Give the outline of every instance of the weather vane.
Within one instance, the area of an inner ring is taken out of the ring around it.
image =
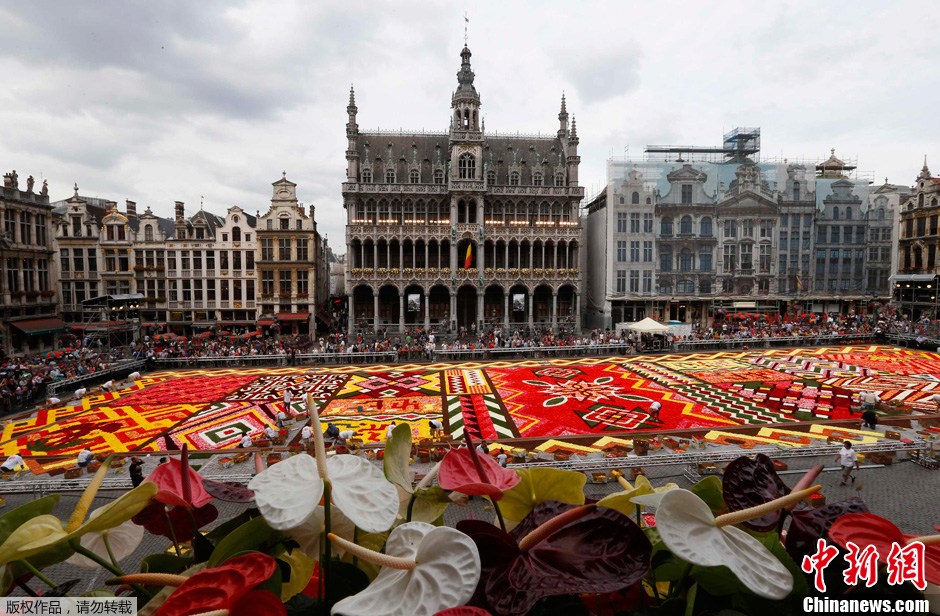
[[[465,46],[467,46],[468,42],[468,29],[469,19],[466,12],[465,13],[464,17],[465,21],[465,33],[464,31]]]

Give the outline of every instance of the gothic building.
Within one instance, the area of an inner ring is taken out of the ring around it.
[[[579,256],[581,228],[577,209],[584,190],[578,184],[578,140],[575,119],[570,123],[563,96],[557,132],[552,136],[518,135],[506,136],[486,131],[481,118],[481,99],[475,87],[469,48],[463,47],[457,87],[451,98],[450,126],[445,133],[360,132],[354,93],[350,90],[347,131],[347,178],[342,187],[347,217],[347,257],[346,268],[350,331],[400,331],[417,326],[436,329],[479,328],[495,324],[510,329],[540,326],[555,329],[574,326],[579,312]]]

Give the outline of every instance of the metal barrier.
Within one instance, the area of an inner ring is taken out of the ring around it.
[[[745,347],[753,349],[776,347],[825,346],[830,344],[869,343],[875,339],[875,334],[846,334],[819,336],[799,336],[787,337],[745,338],[707,340],[692,340],[676,341],[674,344],[677,351],[697,351],[708,350],[741,349]]]
[[[199,357],[157,358],[153,360],[155,367],[164,368],[217,368],[277,366],[306,365],[310,364],[327,365],[369,364],[394,363],[398,361],[398,353],[394,351],[383,352],[321,353],[298,354],[294,356],[286,355],[265,355],[222,357]]]
[[[125,376],[130,373],[142,369],[145,364],[145,360],[122,360],[119,362],[111,365],[108,369],[60,381],[48,383],[47,388],[48,395],[51,396],[62,390],[72,390],[84,386],[92,386],[100,384],[113,379],[119,375]]]

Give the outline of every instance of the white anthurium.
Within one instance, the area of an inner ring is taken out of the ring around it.
[[[116,563],[131,555],[136,549],[144,537],[144,527],[136,524],[129,520],[116,527],[99,532],[94,532],[83,535],[80,541],[83,547],[92,551],[106,560],[110,558],[108,548]],[[73,554],[66,562],[78,566],[87,568],[98,569],[100,565],[79,554]],[[93,519],[102,512],[102,507],[91,512],[89,520]]]
[[[732,525],[778,510],[793,502],[797,502],[820,490],[821,486],[814,486],[759,506],[715,517],[707,504],[692,492],[682,489],[674,489],[663,494],[656,512],[656,526],[663,541],[669,550],[678,557],[697,566],[727,566],[746,587],[759,596],[771,599],[782,599],[792,592],[793,580],[791,572],[757,539]]]
[[[315,458],[302,453],[275,464],[253,478],[247,486],[255,492],[255,501],[268,524],[276,530],[286,531],[313,526],[316,512],[324,493],[324,482],[319,475]],[[370,533],[387,531],[392,525],[398,513],[399,501],[395,486],[387,481],[379,469],[364,459],[348,454],[332,456],[325,465],[331,488],[331,504],[360,529]],[[319,515],[322,526],[322,511]]]
[[[332,609],[332,613],[347,616],[431,616],[441,610],[464,605],[471,599],[481,574],[480,557],[475,543],[464,533],[449,527],[438,527],[422,522],[408,522],[397,527],[391,532],[385,547],[385,554],[381,554],[337,537],[331,534],[330,539],[334,545],[361,559],[382,566],[379,574],[365,590],[339,601]]]

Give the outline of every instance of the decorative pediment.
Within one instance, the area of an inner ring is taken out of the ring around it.
[[[667,179],[670,183],[675,182],[697,182],[704,183],[707,179],[707,174],[700,170],[688,164],[684,164],[682,167],[668,174]]]

